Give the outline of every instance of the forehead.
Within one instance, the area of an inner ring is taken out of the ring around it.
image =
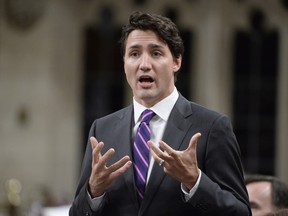
[[[153,31],[149,30],[141,30],[135,29],[137,30],[134,30],[129,34],[127,39],[126,48],[128,48],[132,46],[139,45],[154,44],[164,46],[164,47],[168,45],[167,44],[165,41],[161,40],[159,36]]]

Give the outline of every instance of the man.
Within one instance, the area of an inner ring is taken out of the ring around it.
[[[248,175],[245,179],[245,183],[248,191],[249,197],[250,206],[252,211],[252,216],[264,216],[268,214],[284,208],[288,208],[288,185],[284,182],[277,178],[272,176],[260,175]]]
[[[70,216],[90,215],[105,216],[151,216],[222,215],[244,216],[251,215],[242,170],[240,158],[240,151],[231,127],[229,119],[223,115],[202,107],[185,99],[177,90],[175,86],[176,75],[181,67],[183,52],[183,43],[176,25],[169,19],[161,16],[135,12],[130,16],[129,23],[123,27],[121,40],[124,68],[127,80],[133,92],[133,104],[117,112],[96,120],[93,124],[90,131],[90,142],[87,146],[79,183],[74,201],[70,210]]]
[[[288,208],[284,209],[277,210],[277,211],[273,213],[269,213],[264,216],[288,216]]]

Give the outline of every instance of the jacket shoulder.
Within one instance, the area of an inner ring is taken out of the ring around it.
[[[125,117],[129,114],[131,115],[133,110],[133,106],[131,105],[128,106],[123,108],[119,110],[102,117],[99,118],[94,121],[100,121],[100,122],[109,120],[114,119],[121,119]]]
[[[185,113],[189,115],[192,114],[194,117],[195,115],[201,118],[207,119],[213,119],[226,116],[227,117],[226,115],[222,113],[206,107],[195,102],[190,101],[181,95],[180,95],[179,99],[176,104],[180,112],[181,113]]]

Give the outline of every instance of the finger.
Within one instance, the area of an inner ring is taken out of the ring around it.
[[[196,152],[197,143],[200,137],[201,137],[201,133],[197,133],[195,134],[194,134],[190,140],[188,148],[187,147],[186,151],[191,151],[191,150]]]
[[[92,150],[97,150],[98,152],[96,153],[100,153],[100,151],[101,151],[103,146],[101,146],[105,144],[102,142],[98,142],[96,138],[94,137],[90,137],[90,141]]]
[[[98,142],[96,138],[92,136],[92,137],[89,138],[91,144],[92,150],[95,148],[97,147],[95,146],[99,143]]]
[[[147,143],[150,147],[150,152],[155,161],[159,163],[162,159],[160,155],[164,153],[151,141],[148,141]]]
[[[104,145],[103,141],[98,143],[97,139],[94,137],[90,137],[90,141],[92,150],[92,162],[93,164],[98,163],[99,160],[101,156],[101,151]]]
[[[108,167],[108,171],[110,172],[114,172],[119,169],[123,166],[128,162],[131,161],[129,156],[125,156],[121,158],[121,159],[110,166]]]
[[[111,173],[110,177],[113,179],[115,179],[122,174],[131,167],[132,163],[132,161],[130,160],[128,161],[122,166],[118,169]]]
[[[173,157],[176,153],[176,151],[163,141],[162,140],[160,141],[159,142],[160,147],[164,150],[164,153],[165,151],[167,155],[165,156],[171,156]]]
[[[115,151],[113,148],[111,148],[99,159],[98,164],[99,168],[100,168],[104,167],[110,158],[114,155]]]

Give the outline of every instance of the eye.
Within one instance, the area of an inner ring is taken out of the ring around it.
[[[162,52],[158,51],[160,50],[156,50],[152,52],[152,54],[155,58],[156,57],[162,56]]]
[[[137,51],[131,51],[129,54],[130,57],[136,58],[141,54]]]

